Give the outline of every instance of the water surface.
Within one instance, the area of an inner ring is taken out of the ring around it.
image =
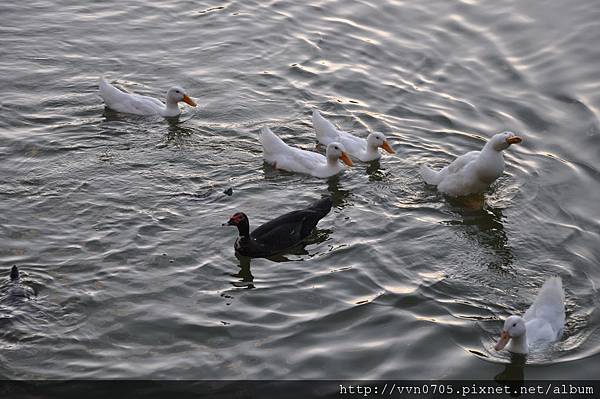
[[[106,2],[82,5],[72,1],[42,1],[0,4],[0,76],[3,82],[0,109],[0,244],[2,274],[16,263],[38,296],[17,304],[4,300],[0,304],[0,378],[143,378],[194,379],[345,378],[489,379],[502,372],[510,358],[492,349],[506,314],[524,311],[547,276],[561,274],[566,289],[567,323],[563,339],[544,352],[531,354],[524,378],[597,378],[600,356],[599,265],[600,177],[599,116],[600,8],[599,2],[441,1],[416,2],[367,0],[294,1]],[[340,127],[363,137],[375,130],[384,132],[398,153],[373,164],[359,164],[341,176],[326,180],[276,171],[263,164],[257,131],[266,125],[291,144],[310,149],[316,146],[309,115],[315,107]],[[480,149],[487,138],[505,129],[520,133],[526,141],[506,152],[507,171],[489,192],[484,210],[469,210],[450,202],[423,183],[418,174],[419,162],[442,166],[466,151]],[[333,195],[335,206],[306,244],[287,256],[286,262],[238,260],[233,254],[234,230],[220,227],[235,211],[246,211],[253,226],[325,195]],[[160,97],[173,84],[184,86],[200,105],[175,121],[122,115],[105,109],[96,91],[101,74],[123,89]],[[222,193],[232,186],[233,196]]]

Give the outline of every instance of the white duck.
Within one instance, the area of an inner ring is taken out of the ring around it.
[[[550,277],[544,284],[540,290],[534,302],[522,317],[514,315],[508,317],[505,321],[500,340],[494,347],[496,351],[500,351],[506,346],[509,351],[514,353],[527,354],[532,346],[536,344],[550,343],[557,340],[561,335],[565,322],[565,316],[564,293],[562,285],[562,281],[560,277]]]
[[[503,174],[505,165],[502,151],[506,149],[512,144],[520,143],[523,139],[510,132],[495,134],[485,145],[481,151],[472,151],[458,157],[450,164],[438,171],[432,169],[425,165],[421,165],[420,170],[421,175],[427,184],[436,185],[439,191],[454,197],[483,193],[493,182]]]
[[[390,154],[395,152],[389,144],[385,137],[382,133],[376,132],[369,134],[366,140],[355,136],[349,133],[343,131],[337,130],[335,126],[321,115],[318,110],[313,110],[312,120],[316,133],[317,139],[322,145],[327,145],[333,142],[341,143],[349,154],[363,162],[368,162],[379,159],[381,155],[377,149],[381,147]]]
[[[340,160],[349,166],[352,166],[352,162],[346,153],[343,146],[338,143],[330,143],[327,147],[325,156],[315,152],[292,147],[286,144],[267,127],[262,127],[259,138],[263,147],[263,154],[264,160],[275,168],[293,172],[308,174],[316,177],[323,178],[329,177],[339,173],[346,168],[337,161]]]
[[[182,101],[191,106],[196,106],[196,104],[185,92],[181,87],[175,86],[168,90],[166,97],[166,105],[157,99],[132,93],[127,93],[120,90],[106,81],[104,78],[101,78],[99,86],[100,95],[103,99],[107,107],[119,112],[141,115],[160,115],[164,117],[173,117],[178,116],[181,112],[178,106],[178,102]]]

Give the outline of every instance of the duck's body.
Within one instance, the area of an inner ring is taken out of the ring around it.
[[[100,78],[99,93],[103,99],[106,106],[114,111],[139,115],[159,115],[165,117],[177,117],[181,112],[178,106],[178,102],[182,101],[192,106],[196,106],[196,104],[185,92],[181,87],[175,86],[167,91],[166,104],[157,99],[147,96],[124,92],[112,85],[103,78]]]
[[[561,277],[551,277],[544,284],[540,290],[534,302],[522,317],[514,315],[506,318],[499,342],[495,346],[495,350],[501,350],[506,347],[509,352],[524,354],[528,353],[533,346],[554,342],[560,338],[565,324],[565,315],[564,294]]]
[[[453,197],[466,196],[472,194],[480,194],[486,191],[493,182],[503,174],[505,165],[502,151],[512,144],[520,143],[522,139],[510,132],[506,132],[494,135],[486,144],[481,151],[472,151],[458,157],[450,164],[438,171],[432,169],[425,165],[421,165],[420,174],[427,184],[435,185],[439,191]]]
[[[321,178],[326,178],[337,174],[344,170],[344,166],[340,164],[339,159],[351,167],[352,162],[344,151],[344,147],[338,143],[331,143],[327,146],[326,157],[318,153],[289,146],[278,137],[267,127],[262,127],[260,135],[260,139],[263,149],[263,156],[265,161],[277,169],[306,174]]]
[[[243,213],[235,213],[226,224],[238,227],[239,235],[234,246],[237,254],[256,258],[276,255],[301,243],[312,231],[320,220],[330,212],[332,205],[332,198],[326,197],[301,210],[293,211],[280,216],[258,227],[250,233],[248,217]]]
[[[342,144],[347,152],[353,157],[358,159],[363,162],[369,162],[381,158],[378,148],[382,148],[389,153],[395,153],[382,133],[372,133],[365,139],[357,137],[349,133],[339,130],[330,122],[321,115],[318,110],[313,110],[312,119],[318,142],[324,145],[328,145],[335,142]]]

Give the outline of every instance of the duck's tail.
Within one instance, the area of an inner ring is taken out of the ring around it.
[[[338,141],[338,133],[334,125],[323,117],[317,109],[314,109],[312,115],[312,120],[316,135],[318,141],[323,145],[327,145],[334,141]]]
[[[427,184],[432,185],[438,185],[440,182],[440,174],[439,172],[432,169],[423,163],[420,167],[420,174],[423,179]]]
[[[99,89],[102,93],[102,91],[106,91],[108,86],[110,86],[110,85],[104,76],[105,75],[101,75],[99,81]]]
[[[122,99],[126,94],[111,84],[101,75],[99,83],[99,94],[102,98],[107,106],[111,108]]]
[[[265,159],[272,155],[275,155],[284,151],[288,148],[287,144],[280,138],[276,135],[267,127],[263,127],[260,131],[259,136],[259,141],[261,142]]]
[[[544,319],[550,324],[555,332],[559,335],[564,326],[565,318],[565,297],[561,277],[554,276],[547,279],[540,289],[533,303],[523,316],[524,320],[530,320],[536,318]]]
[[[558,303],[564,303],[564,292],[561,277],[557,276],[552,276],[547,279],[544,283],[540,289],[536,298],[536,302],[539,299],[550,303],[549,299],[553,299]]]

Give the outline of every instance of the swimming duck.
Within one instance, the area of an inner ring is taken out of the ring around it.
[[[246,214],[239,212],[234,214],[225,225],[236,226],[239,234],[234,246],[236,253],[245,256],[260,258],[279,254],[288,249],[297,245],[309,235],[316,226],[320,219],[327,215],[331,209],[333,203],[331,197],[325,197],[304,209],[290,212],[280,216],[258,227],[250,233],[249,226],[249,220]]]
[[[196,104],[185,92],[184,89],[178,86],[174,86],[167,91],[166,98],[166,105],[159,100],[148,96],[144,96],[132,93],[127,93],[120,90],[106,81],[104,78],[101,78],[99,86],[100,95],[103,99],[107,107],[119,112],[141,115],[160,115],[164,117],[177,117],[181,112],[177,104],[182,101],[195,108]]]
[[[263,127],[259,137],[263,147],[263,154],[264,160],[275,168],[293,172],[308,174],[316,177],[323,178],[329,177],[339,173],[346,168],[337,161],[340,160],[349,166],[352,166],[352,162],[346,153],[344,148],[340,143],[334,142],[329,144],[326,149],[326,157],[316,152],[304,150],[289,146],[278,137],[267,127]]]
[[[427,184],[436,186],[439,191],[453,197],[463,196],[482,193],[498,178],[504,173],[505,165],[502,151],[507,149],[510,145],[520,143],[523,139],[511,132],[504,132],[495,135],[487,142],[481,151],[472,151],[458,157],[450,164],[438,171],[432,169],[425,165],[421,165],[420,174]]]
[[[9,301],[14,300],[25,299],[30,298],[36,295],[35,290],[31,287],[22,283],[20,279],[20,273],[18,267],[15,265],[13,265],[9,275],[10,283],[4,287],[0,288],[0,298],[6,297]]]
[[[554,342],[560,337],[565,323],[565,315],[564,294],[561,277],[550,277],[543,285],[533,303],[523,316],[512,315],[505,320],[500,339],[494,348],[499,351],[506,347],[511,353],[527,354],[533,345]]]
[[[317,139],[322,145],[327,145],[333,142],[341,143],[349,154],[363,162],[368,162],[379,159],[381,155],[378,150],[379,147],[392,154],[395,153],[384,135],[379,132],[370,133],[366,140],[355,136],[349,133],[339,130],[330,122],[321,115],[318,110],[313,110],[312,120],[316,133]]]

